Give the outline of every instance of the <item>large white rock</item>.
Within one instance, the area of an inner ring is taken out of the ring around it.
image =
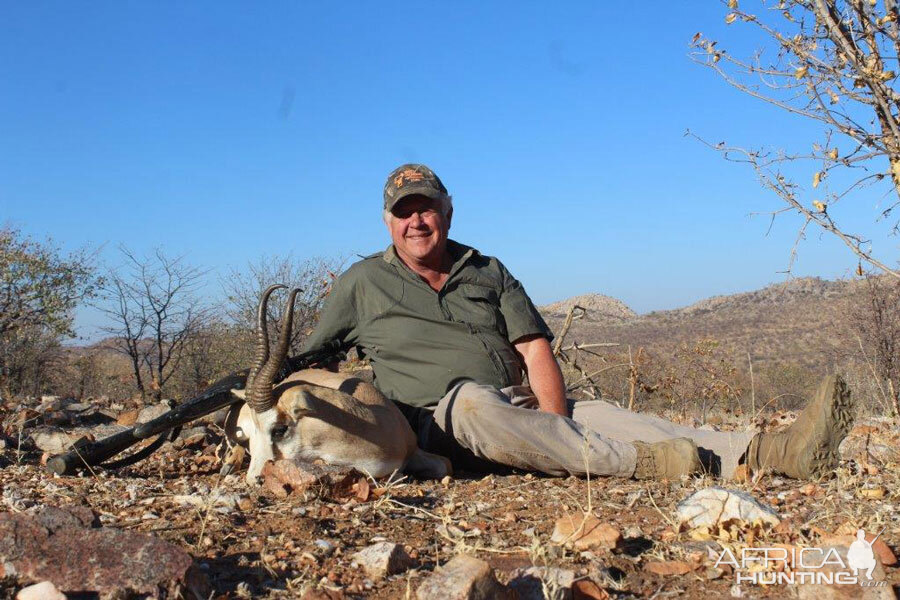
[[[47,427],[42,427],[31,431],[30,436],[35,445],[41,450],[50,454],[59,454],[67,451],[71,444],[80,438],[77,434],[70,433],[57,428]]]
[[[691,528],[706,526],[711,527],[719,523],[736,519],[751,523],[758,519],[767,524],[775,526],[780,522],[780,518],[774,509],[764,505],[748,494],[743,492],[716,487],[710,487],[697,492],[677,505],[677,515],[680,521],[687,524]]]
[[[25,587],[18,592],[16,596],[16,600],[66,600],[67,597],[57,589],[53,583],[49,581],[45,581]]]

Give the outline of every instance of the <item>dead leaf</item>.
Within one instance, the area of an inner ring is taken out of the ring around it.
[[[880,499],[884,498],[885,494],[885,489],[881,487],[876,488],[864,489],[859,489],[857,493],[859,497],[863,498],[872,499]]]
[[[362,478],[355,483],[354,483],[352,488],[355,493],[355,497],[361,502],[366,502],[369,498],[371,494],[371,488],[368,479]]]
[[[601,548],[612,549],[616,548],[622,541],[622,534],[617,528],[606,522],[602,522],[593,515],[585,515],[581,513],[572,513],[562,517],[557,520],[550,540],[557,544],[571,544],[577,549]]]
[[[712,533],[711,533],[709,527],[703,526],[694,529],[690,531],[689,535],[691,539],[702,542],[709,541],[713,539]]]
[[[116,422],[118,425],[127,426],[131,426],[135,424],[139,415],[139,411],[135,409],[135,410],[126,411],[119,414],[118,418]]]
[[[812,496],[816,494],[820,489],[817,485],[812,483],[808,483],[801,487],[799,490],[800,493],[806,496]]]
[[[738,15],[735,13],[729,13],[725,18],[725,23],[727,24],[731,24],[736,20]]]

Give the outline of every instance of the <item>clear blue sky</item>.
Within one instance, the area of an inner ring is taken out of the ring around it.
[[[40,238],[50,236],[65,248],[104,244],[103,258],[113,260],[119,242],[141,251],[160,246],[212,271],[207,293],[218,294],[216,276],[266,254],[351,256],[381,250],[389,241],[379,215],[385,174],[402,161],[426,162],[440,175],[456,200],[452,237],[502,259],[539,304],[590,291],[616,296],[640,312],[681,306],[709,296],[753,289],[781,279],[799,221],[786,216],[766,238],[767,218],[747,215],[780,206],[756,185],[753,174],[683,135],[688,128],[712,140],[781,146],[811,139],[808,126],[737,93],[688,58],[688,42],[695,31],[745,44],[740,29],[723,25],[725,9],[713,1],[558,4],[549,3],[265,3],[191,2],[5,3],[0,18],[0,219]],[[833,241],[813,234],[801,247],[795,275],[844,276],[856,262]]]

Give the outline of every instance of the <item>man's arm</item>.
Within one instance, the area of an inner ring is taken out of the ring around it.
[[[325,343],[335,339],[340,340],[344,351],[356,344],[357,338],[356,326],[358,321],[354,292],[355,282],[352,273],[348,270],[335,281],[321,311],[316,327],[304,344],[303,351],[309,351],[322,347]],[[337,371],[338,362],[334,361],[322,367],[332,371]]]
[[[525,365],[530,386],[537,397],[540,409],[546,412],[568,416],[568,411],[563,376],[554,356],[548,339],[540,334],[522,337],[512,344]]]

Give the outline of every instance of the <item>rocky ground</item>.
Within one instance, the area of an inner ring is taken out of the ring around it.
[[[52,598],[50,587],[20,592],[23,587],[48,579],[71,597],[127,597],[131,594],[223,598],[475,598],[786,597],[832,598],[838,587],[737,585],[732,567],[714,565],[725,548],[738,555],[744,547],[848,546],[858,528],[880,536],[873,547],[881,562],[876,575],[900,587],[900,571],[893,556],[900,542],[900,428],[885,419],[866,419],[856,426],[843,447],[844,461],[829,481],[800,482],[772,476],[723,483],[703,477],[650,483],[612,479],[543,478],[532,475],[462,474],[440,481],[370,480],[361,474],[279,464],[263,487],[250,489],[239,474],[219,476],[221,429],[213,422],[197,425],[144,461],[114,472],[97,469],[70,478],[50,474],[42,464],[49,454],[83,434],[109,434],[120,425],[165,409],[156,406],[143,415],[87,404],[71,404],[53,398],[3,414],[0,535],[0,597]],[[715,514],[709,524],[687,521],[677,505],[697,492],[719,485],[747,494],[731,498],[739,510],[755,509],[757,513]],[[891,588],[840,587],[861,597],[893,597]],[[775,415],[772,427],[790,422],[790,415]]]

